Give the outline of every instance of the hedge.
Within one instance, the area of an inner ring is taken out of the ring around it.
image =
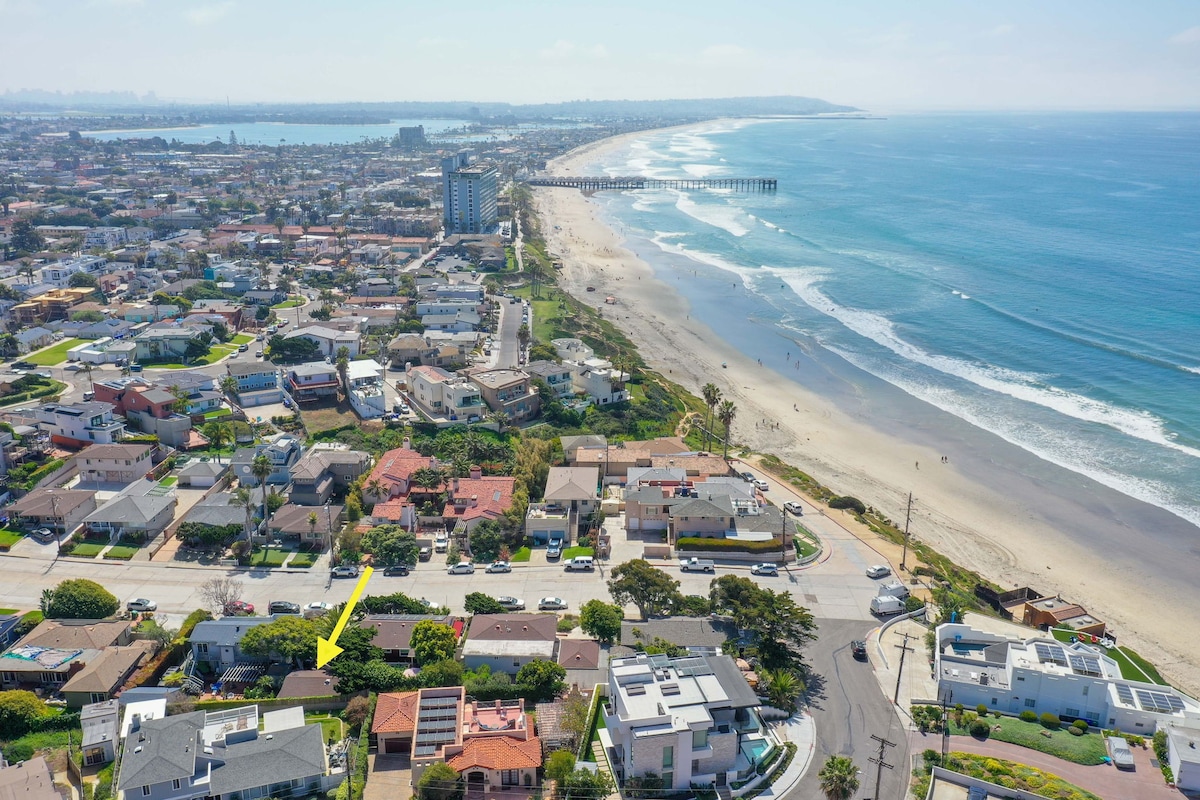
[[[746,541],[717,538],[695,537],[684,537],[677,540],[676,545],[676,551],[711,551],[761,553],[779,553],[783,549],[780,543],[774,540],[760,541]]]
[[[369,707],[360,730],[355,751],[354,772],[350,779],[350,794],[351,800],[362,800],[367,779],[369,740],[378,696],[372,692],[369,696]]]

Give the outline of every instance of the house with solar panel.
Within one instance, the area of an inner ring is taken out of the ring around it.
[[[1103,648],[1080,641],[1065,643],[1039,636],[1022,640],[981,631],[964,624],[950,623],[938,626],[935,665],[940,700],[969,707],[983,704],[992,710],[1013,715],[1026,711],[1055,714],[1066,723],[1081,718],[1093,726],[1147,736],[1168,724],[1200,728],[1200,703],[1171,687],[1124,676],[1118,662],[1106,655]]]

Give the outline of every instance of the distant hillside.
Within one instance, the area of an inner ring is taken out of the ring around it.
[[[139,97],[130,93],[55,93],[38,90],[19,90],[0,94],[0,109],[15,110],[60,111],[85,108],[117,114],[158,115],[189,118],[198,123],[250,122],[254,121],[348,123],[388,122],[393,119],[447,118],[471,120],[532,120],[558,117],[585,118],[708,118],[724,116],[797,115],[858,111],[853,107],[837,105],[818,99],[794,96],[647,100],[587,100],[540,104],[518,104],[468,101],[422,102],[227,105],[170,103],[159,100],[152,93]]]

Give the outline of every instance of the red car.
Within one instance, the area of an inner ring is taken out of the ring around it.
[[[244,601],[238,600],[227,603],[225,607],[225,615],[229,616],[242,615],[253,615],[255,610],[254,605]]]

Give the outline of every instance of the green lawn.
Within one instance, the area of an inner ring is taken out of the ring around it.
[[[554,321],[565,314],[559,307],[557,292],[549,288],[543,288],[541,299],[531,300],[533,328],[531,332],[536,340],[548,343],[553,337],[556,326]],[[531,287],[525,286],[513,290],[512,295],[525,299],[530,299]],[[515,313],[520,314],[521,304],[511,304],[506,309],[506,313]],[[551,292],[556,295],[555,299],[549,299]]]
[[[168,476],[159,481],[159,485],[166,487],[174,486],[178,480],[178,476]]]
[[[222,407],[214,410],[206,411],[204,414],[205,421],[209,421],[233,414],[230,409]]]
[[[288,563],[288,567],[305,568],[309,568],[313,566],[319,554],[307,552],[301,552],[296,554],[294,558]]]
[[[232,345],[250,344],[256,341],[254,335],[248,334],[237,334],[232,338],[231,343]]]
[[[12,615],[17,613],[17,609],[12,609],[2,608],[0,611],[0,616],[8,615]]]
[[[292,308],[303,305],[305,301],[303,297],[304,296],[294,295],[287,300],[272,306],[271,309],[285,309]]]
[[[345,735],[345,726],[342,720],[332,716],[326,712],[307,712],[304,716],[306,724],[321,723],[323,738],[326,743],[342,739]]]
[[[1025,722],[1014,717],[988,718],[988,722],[994,728],[989,738],[1022,746],[1079,764],[1096,765],[1103,763],[1107,753],[1103,738],[1098,729],[1092,728],[1086,735],[1074,736],[1067,732],[1066,725],[1056,731],[1048,731],[1041,724]],[[952,724],[952,733],[959,735],[969,735],[966,730]]]
[[[1163,685],[1169,685],[1155,667],[1130,648],[1119,646],[1107,649],[1100,647],[1103,652],[1118,663],[1123,678]],[[1073,630],[1056,628],[1051,630],[1055,639],[1068,644],[1072,636],[1076,635]]]
[[[23,359],[41,366],[55,366],[67,360],[67,351],[72,348],[87,341],[83,339],[71,338],[62,341],[49,348],[31,354]]]
[[[95,557],[108,545],[97,543],[85,543],[77,544],[70,553],[71,556],[80,557]]]
[[[291,551],[270,548],[268,549],[262,549],[252,554],[250,561],[250,566],[263,567],[281,567]]]
[[[806,529],[801,526],[797,523],[797,534],[794,538],[794,544],[799,557],[804,558],[813,555],[819,551],[820,547],[816,540],[816,536]]]
[[[0,547],[10,547],[20,540],[25,535],[19,532],[6,529],[0,529]]]
[[[516,563],[528,562],[531,557],[531,548],[527,546],[524,546],[513,552],[510,561]]]
[[[594,554],[594,549],[591,547],[586,547],[574,546],[563,549],[562,558],[565,560],[577,557],[592,557]]]
[[[105,554],[104,559],[122,560],[126,561],[131,560],[140,548],[134,546],[118,545],[113,547]]]

